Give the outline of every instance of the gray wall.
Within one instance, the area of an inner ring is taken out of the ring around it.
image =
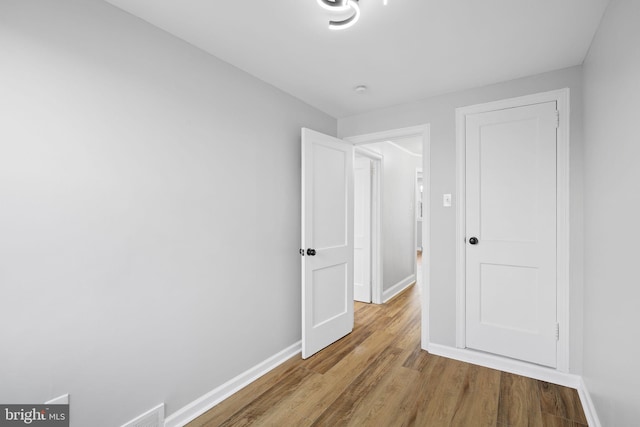
[[[416,168],[420,168],[422,159],[418,156],[413,156],[391,144],[384,142],[363,145],[363,147],[381,154],[384,158],[383,163],[382,214],[382,241],[383,291],[387,291],[392,287],[415,273],[416,252],[415,247],[415,180]]]
[[[640,359],[640,345],[638,338],[640,287],[638,264],[640,233],[637,223],[640,217],[640,139],[637,127],[640,110],[640,3],[636,0],[613,0],[608,8],[584,65],[585,101],[585,309],[584,341],[584,377],[603,426],[637,426],[640,419],[640,371],[637,366]]]
[[[0,4],[0,295],[0,403],[39,403],[69,391],[72,401],[72,426],[117,426],[164,400],[170,413],[300,339],[300,263],[297,253],[300,237],[300,129],[303,125],[335,136],[336,120],[122,11],[97,0],[3,0]]]
[[[429,123],[431,127],[431,162],[422,168],[431,173],[431,210],[427,215],[431,230],[431,241],[425,242],[431,264],[430,282],[431,290],[429,312],[432,342],[450,346],[455,346],[455,118],[455,108],[475,104],[568,87],[571,91],[571,271],[571,329],[572,333],[571,352],[571,370],[576,373],[581,371],[583,274],[582,234],[583,229],[582,206],[583,182],[582,121],[582,67],[575,67],[493,85],[431,98],[418,102],[375,111],[338,120],[338,133],[340,138]],[[446,193],[454,194],[454,205],[451,209],[442,207],[442,196]]]
[[[388,143],[381,143],[381,153],[384,157],[384,166],[382,204],[383,282],[383,291],[387,290],[415,273],[416,252],[415,247],[415,170],[420,167],[421,158],[413,156]]]

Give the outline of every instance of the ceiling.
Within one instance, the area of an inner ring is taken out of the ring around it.
[[[196,46],[274,86],[337,118],[418,100],[444,93],[467,89],[576,65],[582,63],[609,0],[389,0],[385,7],[382,0],[360,0],[361,19],[354,27],[336,32],[328,29],[329,13],[320,7],[315,0],[286,0],[276,1],[254,0],[105,0],[110,3]],[[367,85],[366,93],[355,93],[356,85]]]

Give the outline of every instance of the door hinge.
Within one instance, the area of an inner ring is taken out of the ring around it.
[[[556,323],[555,326],[555,336],[556,340],[559,340],[559,323]]]
[[[556,129],[558,129],[560,124],[560,116],[559,111],[556,111],[555,114],[555,125]]]

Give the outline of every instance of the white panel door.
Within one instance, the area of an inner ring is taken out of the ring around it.
[[[338,139],[307,129],[302,129],[302,295],[302,357],[307,358],[351,332],[354,326],[353,281],[353,259],[354,253],[353,234],[353,146]]]
[[[371,160],[365,157],[356,157],[354,165],[354,299],[361,302],[370,303],[372,291],[371,286]]]
[[[555,102],[544,103],[466,116],[466,347],[552,367],[556,367],[556,164],[557,117]]]

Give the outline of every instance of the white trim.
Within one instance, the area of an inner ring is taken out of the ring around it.
[[[164,421],[164,403],[162,403],[151,409],[131,420],[123,424],[121,427],[135,427],[139,425],[151,425],[160,426]]]
[[[164,427],[182,427],[235,393],[291,358],[301,352],[301,340],[244,372],[195,400],[172,414],[165,419]]]
[[[557,369],[563,372],[570,372],[570,346],[569,335],[571,326],[570,321],[571,304],[570,293],[570,169],[570,95],[569,88],[556,92],[557,109],[559,113],[559,126],[557,130],[557,212],[556,216],[557,226],[557,321],[560,326],[560,338],[557,356]]]
[[[469,349],[461,349],[438,344],[430,343],[428,353],[440,356],[490,368],[523,376],[560,385],[577,389],[581,386],[581,377],[577,375],[561,372],[555,369],[545,367],[525,362]]]
[[[355,146],[354,151],[359,155],[368,157],[372,161],[371,210],[372,214],[371,221],[371,289],[372,304],[382,304],[382,283],[383,273],[382,250],[382,224],[381,220],[382,208],[383,169],[382,167],[383,159],[382,155],[366,148]]]
[[[394,147],[407,154],[414,157],[422,157],[422,155],[411,151],[406,148],[401,146],[398,144],[391,141],[386,141],[386,142]]]
[[[580,378],[580,387],[578,387],[578,391],[587,422],[589,427],[601,427],[601,424],[597,414],[596,410],[585,382],[584,378]]]
[[[557,135],[557,298],[557,321],[560,325],[560,334],[557,350],[557,371],[570,372],[570,310],[569,225],[570,188],[569,177],[570,172],[569,153],[570,138],[569,129],[569,88],[470,106],[456,109],[456,186],[457,190],[456,231],[456,348],[465,348],[466,339],[465,332],[466,325],[465,312],[466,299],[465,252],[465,174],[466,170],[465,159],[465,119],[466,115],[549,102],[556,102],[560,117]]]
[[[423,248],[426,248],[426,254],[423,250],[422,262],[423,280],[421,296],[422,298],[421,347],[425,350],[430,340],[429,316],[428,311],[430,300],[430,253],[431,219],[430,221],[431,209],[431,181],[430,158],[430,124],[422,125],[342,138],[356,145],[368,144],[387,141],[391,139],[396,139],[408,137],[422,137],[423,145],[422,155],[423,171],[423,183],[424,187],[423,198],[423,211],[427,214],[426,219],[423,223]],[[385,243],[381,239],[381,246]]]
[[[411,274],[411,275],[402,280],[395,284],[391,287],[383,292],[383,302],[386,303],[407,288],[416,281],[416,274]]]
[[[378,142],[388,142],[389,140],[420,136],[425,137],[425,132],[429,133],[429,124],[424,125],[402,128],[384,131],[361,135],[342,138],[351,142],[355,145],[371,144]]]
[[[431,246],[431,175],[430,161],[431,159],[430,150],[430,126],[426,125],[424,130],[422,158],[423,182],[423,193],[422,197],[423,209],[422,240],[422,294],[422,305],[421,346],[423,348],[430,342],[430,324],[429,320],[430,306],[430,284]]]
[[[456,276],[456,348],[465,348],[466,344],[466,255],[465,251],[466,215],[466,200],[465,185],[466,167],[465,144],[465,115],[459,107],[456,111],[456,198],[455,203],[457,207],[456,210]]]
[[[418,184],[418,180],[422,178],[422,168],[415,168],[414,189],[414,245],[415,251],[422,251],[422,241],[419,247],[417,243],[418,239],[417,233],[418,223],[422,223],[422,217],[419,216],[420,211],[419,210],[420,193]],[[417,254],[414,260],[414,273],[416,276],[416,282],[418,269],[417,264]]]
[[[587,387],[582,377],[578,375],[557,371],[558,370],[482,352],[466,349],[461,349],[438,344],[430,343],[428,346],[428,353],[440,356],[519,375],[567,387],[573,388],[577,390],[584,413],[589,427],[602,427],[597,415],[596,410]]]
[[[375,160],[382,161],[383,159],[383,155],[377,152],[365,147],[359,146],[354,146],[355,152],[356,153],[360,155],[365,156],[371,159],[371,160]]]

